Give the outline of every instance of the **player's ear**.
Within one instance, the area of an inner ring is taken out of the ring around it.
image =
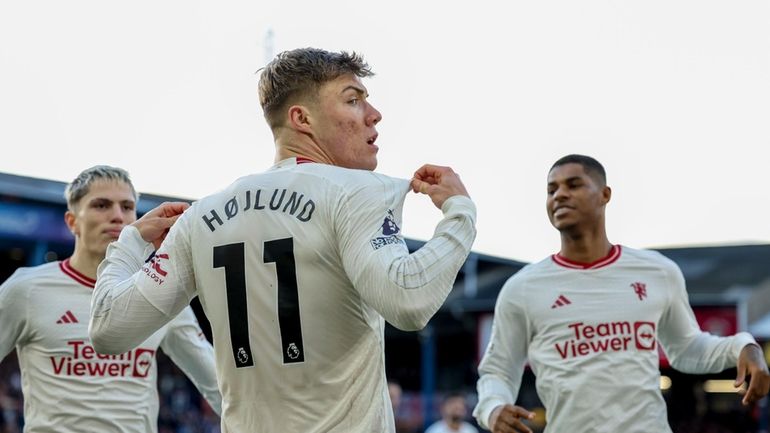
[[[291,128],[300,132],[308,133],[312,132],[311,114],[308,108],[302,105],[293,105],[288,108],[287,113],[288,121]]]
[[[612,192],[610,187],[605,185],[602,190],[602,204],[605,205],[609,202],[611,198]]]
[[[76,236],[78,235],[77,231],[78,231],[76,223],[76,217],[74,213],[70,210],[67,210],[64,215],[64,220],[69,230],[72,234]]]

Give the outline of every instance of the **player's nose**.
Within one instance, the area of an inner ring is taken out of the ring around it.
[[[367,126],[373,126],[378,124],[382,119],[382,114],[373,106],[369,103],[369,112],[367,113],[366,122]]]
[[[110,221],[114,223],[121,223],[125,222],[125,217],[122,206],[120,204],[116,204],[111,207]]]

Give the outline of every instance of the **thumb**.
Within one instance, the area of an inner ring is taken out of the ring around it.
[[[168,228],[172,226],[182,215],[180,214],[178,214],[171,217],[165,218],[165,221],[164,221],[166,228]]]
[[[419,179],[415,178],[413,178],[411,184],[411,185],[413,192],[418,193],[426,194],[430,185],[429,183]]]
[[[155,220],[154,224],[156,229],[163,230],[168,230],[176,221],[181,215],[174,215],[176,216],[164,217],[160,217]]]

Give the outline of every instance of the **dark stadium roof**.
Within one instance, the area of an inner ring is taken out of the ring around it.
[[[751,245],[717,246],[655,249],[679,264],[686,279],[691,302],[695,304],[727,304],[748,299],[749,319],[753,322],[770,311],[770,244]],[[473,252],[457,278],[452,292],[442,308],[442,312],[454,314],[491,312],[500,289],[508,278],[523,267],[527,263]],[[0,201],[20,202],[24,200],[48,204],[65,205],[63,194],[66,183],[57,181],[0,173]],[[141,193],[137,211],[144,213],[162,202],[179,198]],[[418,248],[425,242],[411,239],[406,240],[411,251]],[[476,267],[474,284],[473,272],[465,271]]]
[[[67,205],[63,195],[66,186],[65,182],[30,177],[4,173],[0,173],[0,199],[8,199],[15,201],[22,199],[50,204]],[[139,213],[145,213],[165,201],[173,201],[185,200],[178,198],[144,193],[140,193],[140,197],[137,209]]]
[[[721,293],[732,288],[746,288],[750,289],[758,286],[770,279],[770,245],[766,244],[754,245],[717,246],[657,249],[663,254],[677,263],[682,270],[687,282],[688,290],[692,293],[706,294]]]
[[[761,290],[770,284],[770,244],[755,245],[719,246],[676,248],[659,248],[655,249],[678,264],[682,270],[686,280],[688,293],[693,304],[720,304],[735,303],[739,298]],[[461,272],[456,281],[453,290],[442,310],[453,314],[491,312],[498,294],[504,282],[512,275],[526,265],[527,263],[476,254],[478,258],[478,278],[476,292],[469,295],[465,287],[466,279],[465,272]],[[414,249],[423,243],[415,243],[409,247]]]

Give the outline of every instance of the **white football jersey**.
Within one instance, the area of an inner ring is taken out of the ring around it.
[[[659,253],[615,246],[606,258],[588,265],[571,262],[558,255],[527,266],[509,279],[499,294],[494,315],[491,339],[479,367],[479,402],[473,414],[485,428],[492,410],[501,404],[514,404],[527,359],[536,377],[537,393],[545,406],[548,432],[628,432],[671,432],[667,423],[666,406],[659,387],[660,380],[658,346],[659,342],[673,367],[683,372],[703,374],[717,372],[736,365],[740,352],[745,345],[755,343],[750,334],[740,333],[731,337],[717,337],[700,330],[688,301],[684,279],[677,265]]]
[[[425,431],[425,433],[478,433],[478,430],[470,424],[462,421],[458,429],[452,429],[447,422],[443,420],[439,420],[431,425]]]
[[[264,173],[244,177],[220,192],[197,202],[176,222],[154,259],[137,274],[139,253],[145,245],[134,228],[109,247],[107,259],[100,268],[93,309],[92,336],[102,342],[104,350],[117,349],[128,333],[141,335],[166,320],[162,315],[139,331],[123,320],[126,311],[159,311],[169,318],[197,294],[213,327],[218,376],[223,396],[223,432],[378,432],[394,432],[394,420],[387,390],[384,363],[384,319],[400,329],[420,330],[445,300],[475,238],[475,206],[466,196],[451,197],[442,208],[444,215],[433,238],[415,253],[409,254],[401,234],[403,200],[409,190],[409,182],[362,170],[353,170],[315,163],[301,164],[291,157]]]
[[[203,335],[191,309],[187,308],[179,316],[136,347],[119,355],[100,355],[95,352],[88,337],[89,312],[94,281],[73,269],[66,260],[28,268],[19,268],[0,288],[0,360],[16,347],[21,371],[26,433],[71,433],[94,432],[144,433],[157,431],[158,402],[155,355],[159,347],[176,362],[204,394],[214,409],[219,412],[221,404],[214,367],[213,349]]]

